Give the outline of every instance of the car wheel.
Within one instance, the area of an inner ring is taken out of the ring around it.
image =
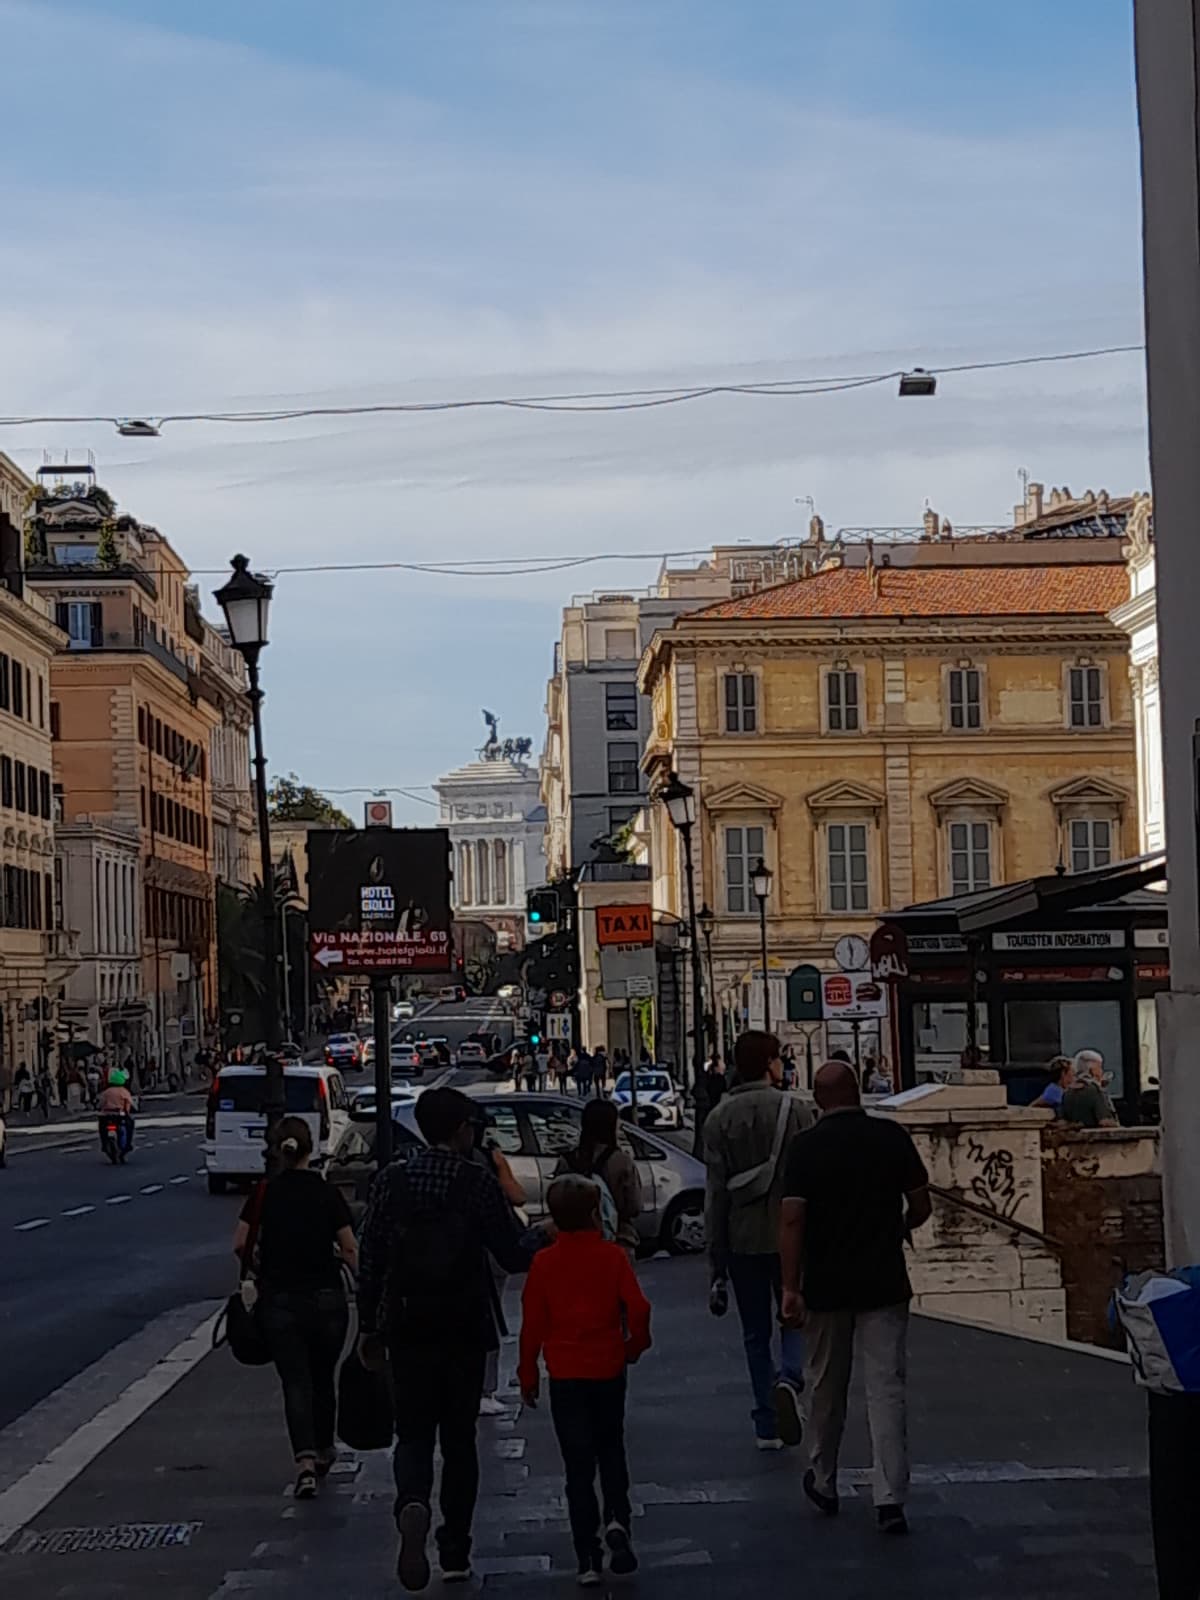
[[[210,1173],[207,1177],[207,1187],[210,1195],[224,1195],[227,1190],[227,1178],[222,1175]]]
[[[661,1246],[673,1255],[701,1253],[705,1247],[704,1206],[703,1196],[696,1193],[678,1197],[670,1206],[664,1218],[661,1233]]]

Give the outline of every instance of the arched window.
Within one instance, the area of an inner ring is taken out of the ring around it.
[[[493,902],[502,906],[508,902],[509,896],[507,877],[507,851],[505,841],[497,839],[493,846],[494,864],[493,887]]]
[[[490,854],[488,842],[480,839],[476,844],[476,866],[477,870],[476,903],[482,905],[490,904]]]

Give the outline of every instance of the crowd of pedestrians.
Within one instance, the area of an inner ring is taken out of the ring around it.
[[[488,1136],[486,1112],[458,1090],[442,1086],[421,1094],[414,1113],[425,1143],[377,1175],[357,1242],[345,1203],[309,1166],[312,1137],[304,1119],[286,1118],[271,1135],[278,1175],[256,1186],[241,1215],[234,1246],[255,1281],[260,1329],[280,1378],[299,1500],[312,1497],[334,1458],[335,1376],[349,1322],[346,1279],[357,1268],[357,1339],[352,1357],[366,1372],[384,1374],[393,1410],[397,1575],[405,1591],[420,1592],[431,1580],[430,1533],[445,1583],[470,1579],[473,1518],[479,1483],[477,1419],[506,1409],[497,1397],[505,1279],[524,1276],[518,1381],[525,1406],[539,1406],[545,1367],[550,1417],[562,1455],[566,1500],[581,1587],[636,1570],[624,1429],[628,1370],[651,1345],[651,1310],[635,1271],[642,1188],[612,1100],[591,1097],[584,1108],[578,1145],[561,1157],[547,1195],[548,1221],[529,1227],[520,1182]],[[815,1074],[814,1102],[785,1091],[780,1043],[769,1033],[751,1031],[737,1039],[729,1082],[719,1062],[710,1063],[703,1150],[707,1171],[706,1219],[711,1266],[709,1309],[723,1316],[732,1298],[743,1336],[754,1443],[764,1451],[810,1446],[802,1491],[821,1515],[838,1513],[837,1469],[852,1366],[861,1363],[875,1466],[875,1503],[882,1532],[904,1533],[908,1470],[905,1390],[909,1287],[903,1245],[930,1214],[927,1176],[908,1133],[894,1121],[865,1115],[857,1073],[846,1063],[830,1060]],[[547,1048],[544,1065],[533,1056],[534,1081],[571,1077],[581,1092],[611,1070],[601,1051],[563,1056]],[[434,1530],[435,1448],[442,1454]]]

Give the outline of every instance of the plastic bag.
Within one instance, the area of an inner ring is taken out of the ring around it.
[[[1170,1272],[1150,1271],[1128,1277],[1113,1296],[1112,1309],[1115,1320],[1123,1330],[1138,1384],[1158,1393],[1200,1393],[1200,1267],[1187,1267]]]

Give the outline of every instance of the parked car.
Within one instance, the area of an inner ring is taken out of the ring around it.
[[[491,1141],[506,1155],[526,1194],[526,1211],[532,1223],[548,1215],[546,1197],[559,1157],[578,1143],[584,1102],[565,1095],[521,1093],[474,1096],[489,1120]],[[705,1169],[700,1161],[654,1133],[621,1125],[620,1142],[636,1159],[643,1189],[644,1208],[637,1225],[646,1254],[662,1248],[676,1255],[702,1251],[705,1244],[703,1216]],[[356,1207],[364,1203],[373,1172],[373,1128],[358,1122],[329,1168],[328,1177]],[[421,1143],[412,1104],[402,1102],[393,1109],[394,1156],[401,1160]]]
[[[326,1041],[325,1060],[327,1066],[350,1070],[358,1069],[362,1064],[362,1045],[357,1033],[336,1033],[330,1035]]]
[[[671,1076],[664,1068],[639,1068],[636,1079],[639,1127],[679,1129],[682,1125],[682,1105]],[[620,1109],[631,1107],[633,1097],[630,1073],[626,1070],[619,1075],[611,1097]]]
[[[263,1175],[263,1146],[267,1123],[265,1111],[266,1069],[260,1065],[223,1066],[214,1079],[208,1095],[203,1150],[210,1194],[222,1194],[231,1183],[249,1182]],[[350,1124],[350,1106],[342,1076],[329,1065],[287,1065],[284,1071],[285,1113],[304,1117],[312,1132],[314,1145],[313,1165],[320,1168],[340,1145]]]

